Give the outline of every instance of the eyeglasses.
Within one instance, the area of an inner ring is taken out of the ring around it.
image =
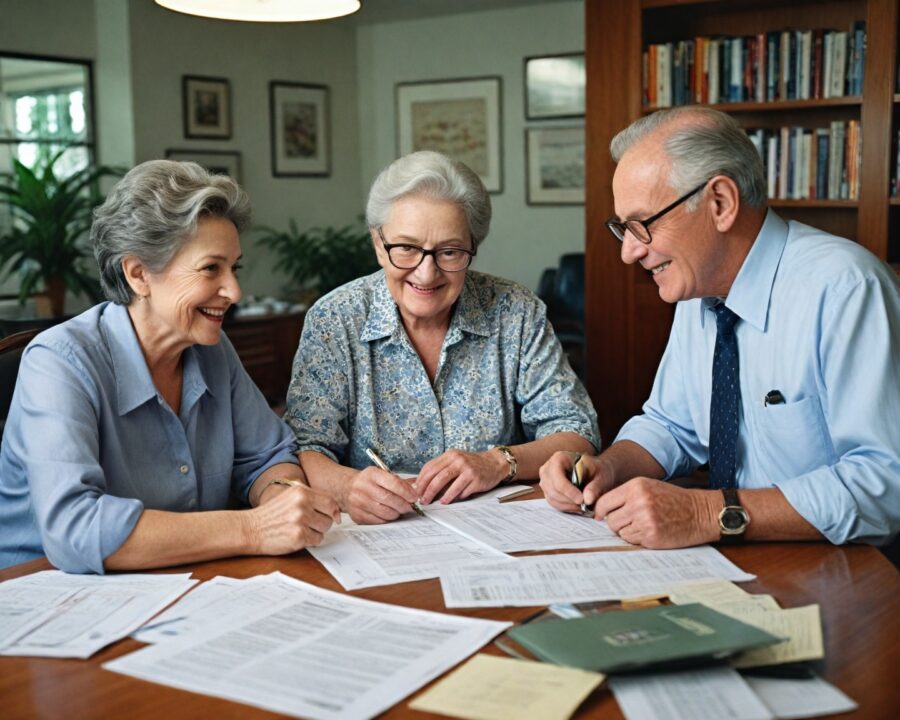
[[[648,219],[642,220],[633,220],[620,221],[614,218],[609,219],[605,224],[610,231],[620,242],[624,242],[626,231],[630,233],[643,244],[648,244],[652,242],[649,226],[680,205],[704,188],[710,180],[707,180]]]
[[[477,252],[457,247],[446,247],[435,250],[427,250],[419,246],[410,244],[391,244],[386,241],[381,226],[376,228],[391,263],[397,269],[415,269],[423,262],[426,256],[432,256],[437,267],[444,272],[458,272],[466,269]]]

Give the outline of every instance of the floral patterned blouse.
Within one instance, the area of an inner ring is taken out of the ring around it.
[[[478,453],[497,445],[522,443],[560,432],[574,432],[600,447],[596,414],[584,388],[571,369],[546,316],[545,305],[530,291],[511,281],[469,270],[452,316],[433,384],[407,335],[382,271],[350,282],[323,297],[308,311],[294,364],[285,417],[303,451],[316,450],[347,466],[361,469],[371,464],[364,452],[368,446],[376,450],[392,470],[416,472],[424,463],[452,448]]]

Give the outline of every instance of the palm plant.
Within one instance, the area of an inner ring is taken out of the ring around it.
[[[53,167],[66,150],[64,149],[46,159],[38,161],[33,169],[14,159],[12,173],[0,173],[0,205],[8,206],[11,226],[0,235],[0,268],[5,268],[5,277],[16,274],[20,277],[19,300],[21,304],[42,285],[49,295],[53,315],[63,315],[66,290],[87,294],[93,301],[99,298],[99,283],[89,270],[91,253],[86,239],[92,220],[93,209],[103,200],[98,181],[105,176],[120,175],[121,171],[105,166],[87,166],[63,178],[57,176]]]

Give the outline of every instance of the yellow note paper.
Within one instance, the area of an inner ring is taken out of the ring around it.
[[[676,604],[700,603],[714,608],[717,603],[739,599],[746,598],[749,594],[732,582],[725,580],[714,580],[716,581],[684,582],[675,584],[669,587],[668,594],[671,601]]]
[[[743,668],[820,659],[825,656],[819,604],[796,608],[784,609],[776,611],[753,609],[743,614],[736,613],[732,615],[736,619],[756,626],[772,634],[788,638],[785,642],[740,654],[731,661],[733,666]]]
[[[606,677],[602,674],[543,663],[478,654],[409,704],[412,709],[471,720],[567,720],[584,700]]]

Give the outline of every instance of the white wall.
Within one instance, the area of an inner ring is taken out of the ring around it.
[[[554,207],[526,205],[524,137],[523,59],[528,56],[579,51],[584,49],[584,2],[580,0],[372,25],[359,27],[357,42],[362,183],[366,189],[378,171],[396,157],[395,124],[395,84],[399,82],[498,75],[502,77],[504,187],[502,193],[492,195],[494,214],[491,233],[479,252],[474,268],[507,277],[535,289],[543,267],[556,266],[560,254],[584,250],[585,227],[583,206]],[[528,123],[532,126],[547,126],[547,121]]]

